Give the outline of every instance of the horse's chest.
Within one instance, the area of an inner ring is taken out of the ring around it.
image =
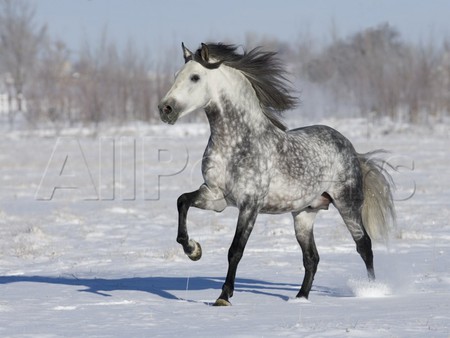
[[[202,172],[205,182],[209,186],[213,186],[219,188],[223,190],[226,184],[227,169],[227,165],[223,158],[217,154],[211,153],[205,153],[202,163]]]
[[[268,188],[270,179],[269,175],[270,161],[257,152],[253,151],[239,151],[239,149],[224,149],[220,151],[214,151],[214,149],[206,149],[202,164],[202,171],[205,181],[208,185],[217,187],[223,191],[224,195],[234,200],[239,200],[241,195],[252,195],[264,193]]]

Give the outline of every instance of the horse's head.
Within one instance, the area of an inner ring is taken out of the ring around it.
[[[194,54],[182,44],[184,58],[186,63],[181,70],[176,74],[174,83],[171,88],[165,96],[160,102],[158,106],[160,112],[160,116],[163,121],[170,124],[174,124],[178,118],[188,114],[199,109],[205,108],[210,101],[209,84],[208,77],[210,74],[210,67],[205,66],[210,64],[208,48],[204,43],[198,55]]]

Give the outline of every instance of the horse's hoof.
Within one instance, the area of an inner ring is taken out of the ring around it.
[[[187,254],[189,258],[193,261],[197,261],[201,258],[202,254],[202,250],[200,244],[197,242],[193,240],[189,240],[189,247],[193,247],[193,249],[188,253]]]
[[[213,306],[231,306],[231,303],[228,301],[220,298],[218,299],[217,299],[215,303],[214,302]]]

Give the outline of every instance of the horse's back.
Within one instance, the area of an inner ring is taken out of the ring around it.
[[[339,151],[350,151],[351,153],[355,153],[354,147],[351,143],[346,137],[336,130],[328,126],[324,125],[313,125],[309,126],[293,129],[288,131],[288,135],[301,138],[311,143],[311,145],[315,145],[328,147],[331,146],[335,147]]]

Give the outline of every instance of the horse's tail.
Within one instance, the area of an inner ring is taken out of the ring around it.
[[[382,240],[387,243],[390,231],[395,227],[396,221],[396,215],[393,201],[392,188],[394,185],[392,178],[385,168],[391,166],[386,162],[375,156],[382,151],[375,151],[364,154],[358,154],[358,158],[360,163],[363,177],[363,184],[364,200],[362,210],[363,225],[372,240]]]

